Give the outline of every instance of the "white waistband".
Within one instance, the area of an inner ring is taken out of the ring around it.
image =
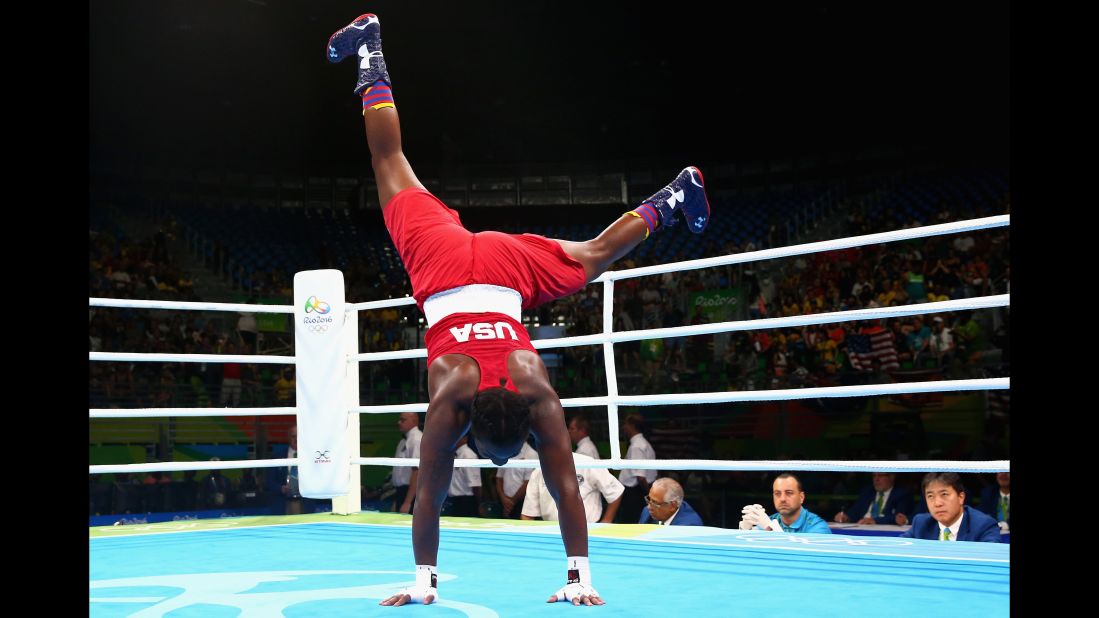
[[[522,297],[517,291],[505,287],[483,284],[472,284],[436,293],[424,301],[423,308],[429,327],[448,316],[457,313],[471,313],[496,312],[505,314],[517,321],[521,321]]]

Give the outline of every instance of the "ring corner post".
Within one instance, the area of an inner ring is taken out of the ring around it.
[[[357,319],[349,319],[355,313],[347,310],[343,272],[332,269],[297,272],[294,278],[294,306],[297,403],[299,492],[305,498],[333,499],[333,512],[339,514],[358,512],[361,500],[358,488],[359,470],[350,460],[358,455],[358,417],[349,415],[349,400],[353,391],[357,399],[357,364],[352,372],[347,358],[356,345]]]

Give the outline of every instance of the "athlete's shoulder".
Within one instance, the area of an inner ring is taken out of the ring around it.
[[[438,397],[466,397],[471,398],[476,391],[480,381],[480,369],[477,362],[472,358],[463,354],[452,353],[436,357],[428,369],[430,392],[432,401]]]

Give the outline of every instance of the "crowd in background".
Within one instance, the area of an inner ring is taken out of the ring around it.
[[[888,380],[906,372],[935,371],[947,378],[984,377],[987,370],[1002,371],[1009,361],[1009,310],[944,312],[913,317],[631,342],[614,346],[622,393],[765,389],[842,385],[856,375]],[[757,319],[958,299],[1008,293],[1010,278],[1008,231],[999,229],[867,246],[785,259],[624,280],[615,285],[615,331],[703,324],[711,319],[688,302],[692,293],[718,289],[739,288],[745,303],[730,319]],[[90,407],[292,406],[295,391],[293,369],[267,364],[209,363],[91,363],[90,368]],[[90,307],[89,314],[90,350],[205,354],[257,354],[255,316]],[[194,281],[210,273],[184,272],[167,249],[170,239],[180,232],[170,218],[148,238],[131,239],[105,224],[90,229],[89,290],[92,297],[200,301]],[[167,502],[195,508],[212,504],[191,473],[182,481],[154,475],[116,475],[111,485],[97,484],[90,512],[109,507],[120,513]],[[716,496],[769,495],[773,473],[685,473],[667,473],[697,495],[695,507],[706,522],[730,522]],[[424,328],[415,305],[360,312],[360,352],[414,348]],[[532,323],[563,326],[564,337],[602,332],[602,286],[592,285],[574,295],[543,306],[531,315]],[[601,345],[561,349],[562,360],[553,377],[561,397],[601,394],[604,380]],[[349,297],[359,301],[409,295],[407,279],[360,261],[344,269]],[[812,510],[823,513],[844,506],[827,500],[857,491],[854,473],[802,474]],[[933,221],[900,222],[853,209],[845,216],[845,237],[959,219],[944,205]],[[372,403],[374,384],[397,385],[415,382],[408,362],[360,364],[364,404]],[[292,298],[292,273],[271,269],[249,273],[249,294]],[[262,504],[266,490],[249,474],[233,480],[220,492],[228,505]],[[754,243],[729,244],[707,248],[708,256],[758,250]],[[624,269],[656,264],[656,258],[629,255],[614,267]],[[124,490],[130,486],[178,485],[182,490]],[[917,485],[917,475],[898,475],[898,484]],[[119,496],[118,484],[124,488],[121,506],[103,495]],[[998,214],[1008,209],[1006,201],[995,211],[971,215]],[[492,479],[486,480],[487,499],[493,499]],[[427,392],[400,395],[423,401]],[[992,483],[983,477],[975,485]]]

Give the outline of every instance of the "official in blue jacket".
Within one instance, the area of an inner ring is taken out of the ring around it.
[[[996,520],[981,512],[964,504],[966,492],[958,474],[953,472],[933,473],[926,474],[922,482],[922,490],[929,513],[916,515],[910,529],[902,534],[902,537],[932,540],[954,541],[1001,542],[999,527]]]
[[[833,519],[838,523],[852,522],[861,524],[904,525],[908,523],[913,514],[914,503],[912,492],[907,489],[895,485],[896,473],[873,473],[872,485],[864,488],[855,502],[851,507],[836,514]]]
[[[648,507],[642,511],[639,523],[656,523],[662,525],[685,525],[700,526],[704,525],[699,515],[683,498],[683,490],[681,485],[672,478],[659,478],[650,485],[649,491],[645,498]]]
[[[981,492],[981,502],[978,507],[980,511],[996,519],[1001,529],[1006,531],[1010,522],[1010,472],[1001,472],[996,474],[996,484],[987,486]]]
[[[747,505],[742,510],[742,519],[739,526],[742,530],[760,529],[778,532],[797,533],[815,533],[832,534],[831,530],[824,520],[803,507],[805,495],[800,482],[792,473],[782,473],[773,481],[773,502],[777,512],[768,517],[764,508],[759,504]]]

